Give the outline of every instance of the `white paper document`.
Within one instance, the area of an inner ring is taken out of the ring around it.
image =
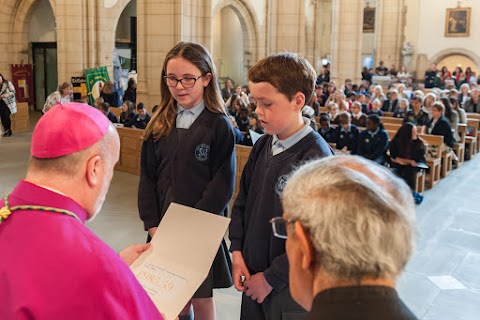
[[[183,308],[206,278],[228,227],[230,219],[178,204],[172,203],[163,218],[151,242],[151,247],[139,258],[131,266],[132,271],[157,307],[167,320],[175,319]]]
[[[249,130],[249,132],[253,145],[254,145],[263,134],[260,134],[252,130]]]

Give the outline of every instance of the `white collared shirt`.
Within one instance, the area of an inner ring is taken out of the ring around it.
[[[178,128],[185,129],[189,129],[190,127],[193,123],[199,116],[201,114],[205,107],[204,101],[201,101],[199,104],[194,107],[190,109],[186,109],[179,104],[178,103],[177,108],[176,127]]]
[[[277,135],[273,135],[272,146],[272,153],[274,156],[292,147],[301,140],[309,134],[313,130],[310,125],[310,120],[304,117],[303,116],[304,126],[291,136],[284,140],[280,140]]]

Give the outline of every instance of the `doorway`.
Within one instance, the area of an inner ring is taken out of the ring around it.
[[[43,43],[32,43],[33,70],[34,74],[35,103],[34,110],[42,110],[43,106],[48,95],[58,89],[57,55],[57,46],[56,42],[45,42]]]

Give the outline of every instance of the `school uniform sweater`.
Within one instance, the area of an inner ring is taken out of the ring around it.
[[[199,116],[180,139],[175,126],[168,137],[155,141],[152,137],[144,142],[141,155],[141,167],[138,196],[138,205],[140,216],[144,223],[145,230],[158,226],[164,214],[163,209],[167,191],[171,193],[172,200],[177,203],[216,214],[226,216],[229,202],[233,194],[235,182],[235,145],[233,132],[230,122],[226,116],[212,112],[205,108]]]
[[[351,124],[347,133],[342,126],[336,127],[332,138],[334,143],[336,143],[336,149],[342,150],[346,146],[348,151],[352,151],[352,154],[356,154],[357,150],[359,135],[359,129],[355,125]]]
[[[272,154],[272,147],[273,137],[269,135],[262,136],[253,147],[249,158],[242,174],[239,193],[232,210],[232,219],[229,230],[231,245],[230,251],[241,251],[246,264],[251,274],[263,272],[268,283],[276,290],[281,290],[288,285],[288,261],[285,252],[285,240],[274,237],[269,220],[283,215],[280,197],[286,184],[289,175],[295,167],[309,160],[328,156],[333,154],[331,148],[318,133],[312,131],[291,147],[274,156]]]

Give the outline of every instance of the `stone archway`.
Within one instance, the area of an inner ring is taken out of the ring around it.
[[[29,0],[19,1],[17,0],[13,6],[13,11],[11,17],[9,31],[9,59],[10,63],[27,63],[29,60],[29,26],[31,18],[38,0]],[[56,5],[56,0],[49,0],[54,16],[56,17],[55,7]]]
[[[462,48],[451,48],[442,51],[434,55],[429,59],[429,63],[437,63],[441,61],[449,56],[456,55],[464,56],[470,59],[475,63],[477,68],[480,68],[480,56],[475,53],[472,51]]]
[[[212,11],[212,17],[215,17],[223,8],[231,8],[239,20],[243,31],[243,46],[244,50],[243,64],[245,69],[248,70],[259,58],[259,26],[258,21],[253,9],[243,0],[219,0]]]

